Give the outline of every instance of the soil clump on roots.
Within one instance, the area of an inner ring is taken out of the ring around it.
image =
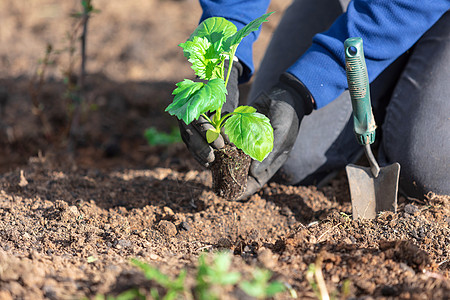
[[[237,200],[246,190],[248,173],[251,162],[251,158],[242,151],[234,146],[226,145],[224,148],[214,151],[215,159],[210,168],[212,173],[213,189],[216,194],[228,200]]]

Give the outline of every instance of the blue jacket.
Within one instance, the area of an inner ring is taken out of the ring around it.
[[[350,2],[346,12],[336,19],[328,31],[318,34],[313,38],[312,45],[287,71],[295,76],[304,83],[314,97],[317,108],[323,107],[338,97],[347,87],[344,59],[343,42],[350,37],[361,37],[364,42],[364,49],[369,78],[371,82],[387,67],[402,54],[415,44],[420,37],[450,8],[450,0],[355,0]],[[267,11],[270,0],[199,0],[203,10],[202,20],[214,16],[224,17],[235,24],[238,30]],[[252,54],[252,45],[259,35],[258,31],[243,39],[237,51],[237,56],[248,69],[242,80],[246,81],[250,78],[254,70]]]

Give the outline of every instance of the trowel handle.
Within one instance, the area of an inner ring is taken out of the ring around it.
[[[360,37],[348,38],[344,43],[345,55],[345,62],[348,85],[352,103],[354,120],[354,130],[359,144],[364,145],[372,144],[375,139],[375,132],[376,126],[374,117],[372,112],[368,75],[364,55],[363,46],[363,42]]]

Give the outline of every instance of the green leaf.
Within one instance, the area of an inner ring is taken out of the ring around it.
[[[170,282],[170,280],[168,276],[162,273],[157,269],[141,261],[136,259],[132,259],[131,262],[134,265],[140,268],[143,272],[146,278],[150,280],[155,280],[156,282],[164,287],[168,286]]]
[[[257,31],[263,22],[268,22],[267,17],[274,13],[275,12],[271,12],[266,14],[265,14],[258,18],[252,21],[234,34],[225,41],[224,47],[227,51],[233,47],[237,48],[237,47],[244,37],[248,36],[251,32],[256,31]]]
[[[241,289],[249,295],[261,299],[273,296],[276,294],[285,290],[285,286],[280,282],[276,281],[269,283],[270,277],[271,279],[271,274],[270,270],[259,269],[255,269],[253,273],[253,280],[249,281],[245,281],[240,284]]]
[[[133,288],[119,294],[119,295],[115,297],[111,297],[111,299],[118,300],[133,300],[140,299],[144,300],[145,299],[145,295],[143,295],[137,288]],[[107,299],[109,300],[110,298],[108,297]]]
[[[225,103],[227,91],[226,90],[224,80],[217,78],[209,81],[206,84],[201,82],[194,82],[187,79],[177,84],[177,88],[173,91],[173,95],[175,95],[173,102],[164,110],[170,113],[169,114],[177,116],[181,120],[188,124],[197,119],[200,115],[209,111],[212,112],[216,110]]]
[[[163,300],[172,300],[176,299],[176,298],[178,294],[178,292],[174,290],[169,290],[165,296],[164,295]]]
[[[212,43],[205,37],[201,37],[195,36],[193,40],[189,40],[184,43],[178,45],[184,49],[185,56],[187,53],[188,61],[192,63],[191,67],[194,71],[197,76],[201,79],[214,79],[217,72],[216,67],[218,70],[221,58],[218,52],[214,48]]]
[[[208,143],[211,143],[214,142],[219,136],[221,134],[214,129],[208,129],[206,133],[206,138]]]
[[[238,148],[251,157],[256,160],[261,161],[273,150],[273,129],[268,118],[264,115],[257,112],[255,108],[248,106],[240,106],[235,109],[232,116],[227,119],[224,126],[225,132],[228,136],[231,142]]]
[[[213,48],[217,54],[221,54],[223,51],[223,45],[226,40],[237,32],[236,26],[231,22],[221,17],[211,17],[201,22],[191,35],[188,40],[189,41],[194,40],[194,37],[203,37],[207,38],[209,42],[213,45]],[[185,56],[189,59],[189,54],[185,52]]]
[[[285,286],[280,282],[278,281],[274,281],[273,283],[272,281],[266,289],[266,295],[267,297],[271,297],[278,293],[282,292],[286,290]]]
[[[150,127],[145,130],[144,135],[147,141],[150,146],[167,145],[176,143],[182,141],[179,130],[178,128],[173,128],[171,132],[169,134],[164,132],[159,131],[159,130],[154,127]]]
[[[173,289],[179,292],[184,290],[184,285],[185,279],[187,275],[187,271],[184,269],[180,271],[180,273],[177,278],[173,281],[171,285],[171,289]]]
[[[216,254],[214,261],[214,265],[215,269],[218,273],[226,273],[231,265],[232,259],[231,255],[229,253],[225,252],[218,252],[220,253]]]
[[[249,295],[253,297],[260,298],[261,298],[264,296],[264,292],[263,288],[259,285],[254,284],[253,282],[245,281],[239,285],[242,290]]]
[[[232,272],[228,273],[222,274],[216,282],[217,284],[224,285],[233,285],[237,283],[240,279],[241,278],[241,274],[238,272]]]

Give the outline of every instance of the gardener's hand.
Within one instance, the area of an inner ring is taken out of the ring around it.
[[[214,149],[219,149],[224,147],[227,137],[222,133],[212,144],[207,144],[206,135],[207,130],[213,128],[206,120],[204,117],[200,116],[199,119],[194,121],[187,125],[181,120],[178,121],[179,126],[182,139],[191,153],[198,162],[207,168],[214,160]],[[226,101],[222,108],[222,114],[232,112],[239,105],[239,99],[238,80],[243,71],[243,66],[238,61],[234,61],[227,87],[228,95],[227,93]],[[228,59],[225,63],[225,74],[227,74],[228,66]]]
[[[280,76],[279,82],[267,93],[260,94],[253,103],[249,103],[259,112],[265,115],[269,118],[274,129],[274,146],[272,152],[261,162],[253,160],[251,165],[248,178],[247,188],[243,196],[240,197],[240,200],[244,199],[258,191],[277,171],[284,163],[285,163],[298,135],[300,123],[304,116],[311,113],[313,109],[313,98],[305,86],[295,77],[289,73],[285,73]]]

